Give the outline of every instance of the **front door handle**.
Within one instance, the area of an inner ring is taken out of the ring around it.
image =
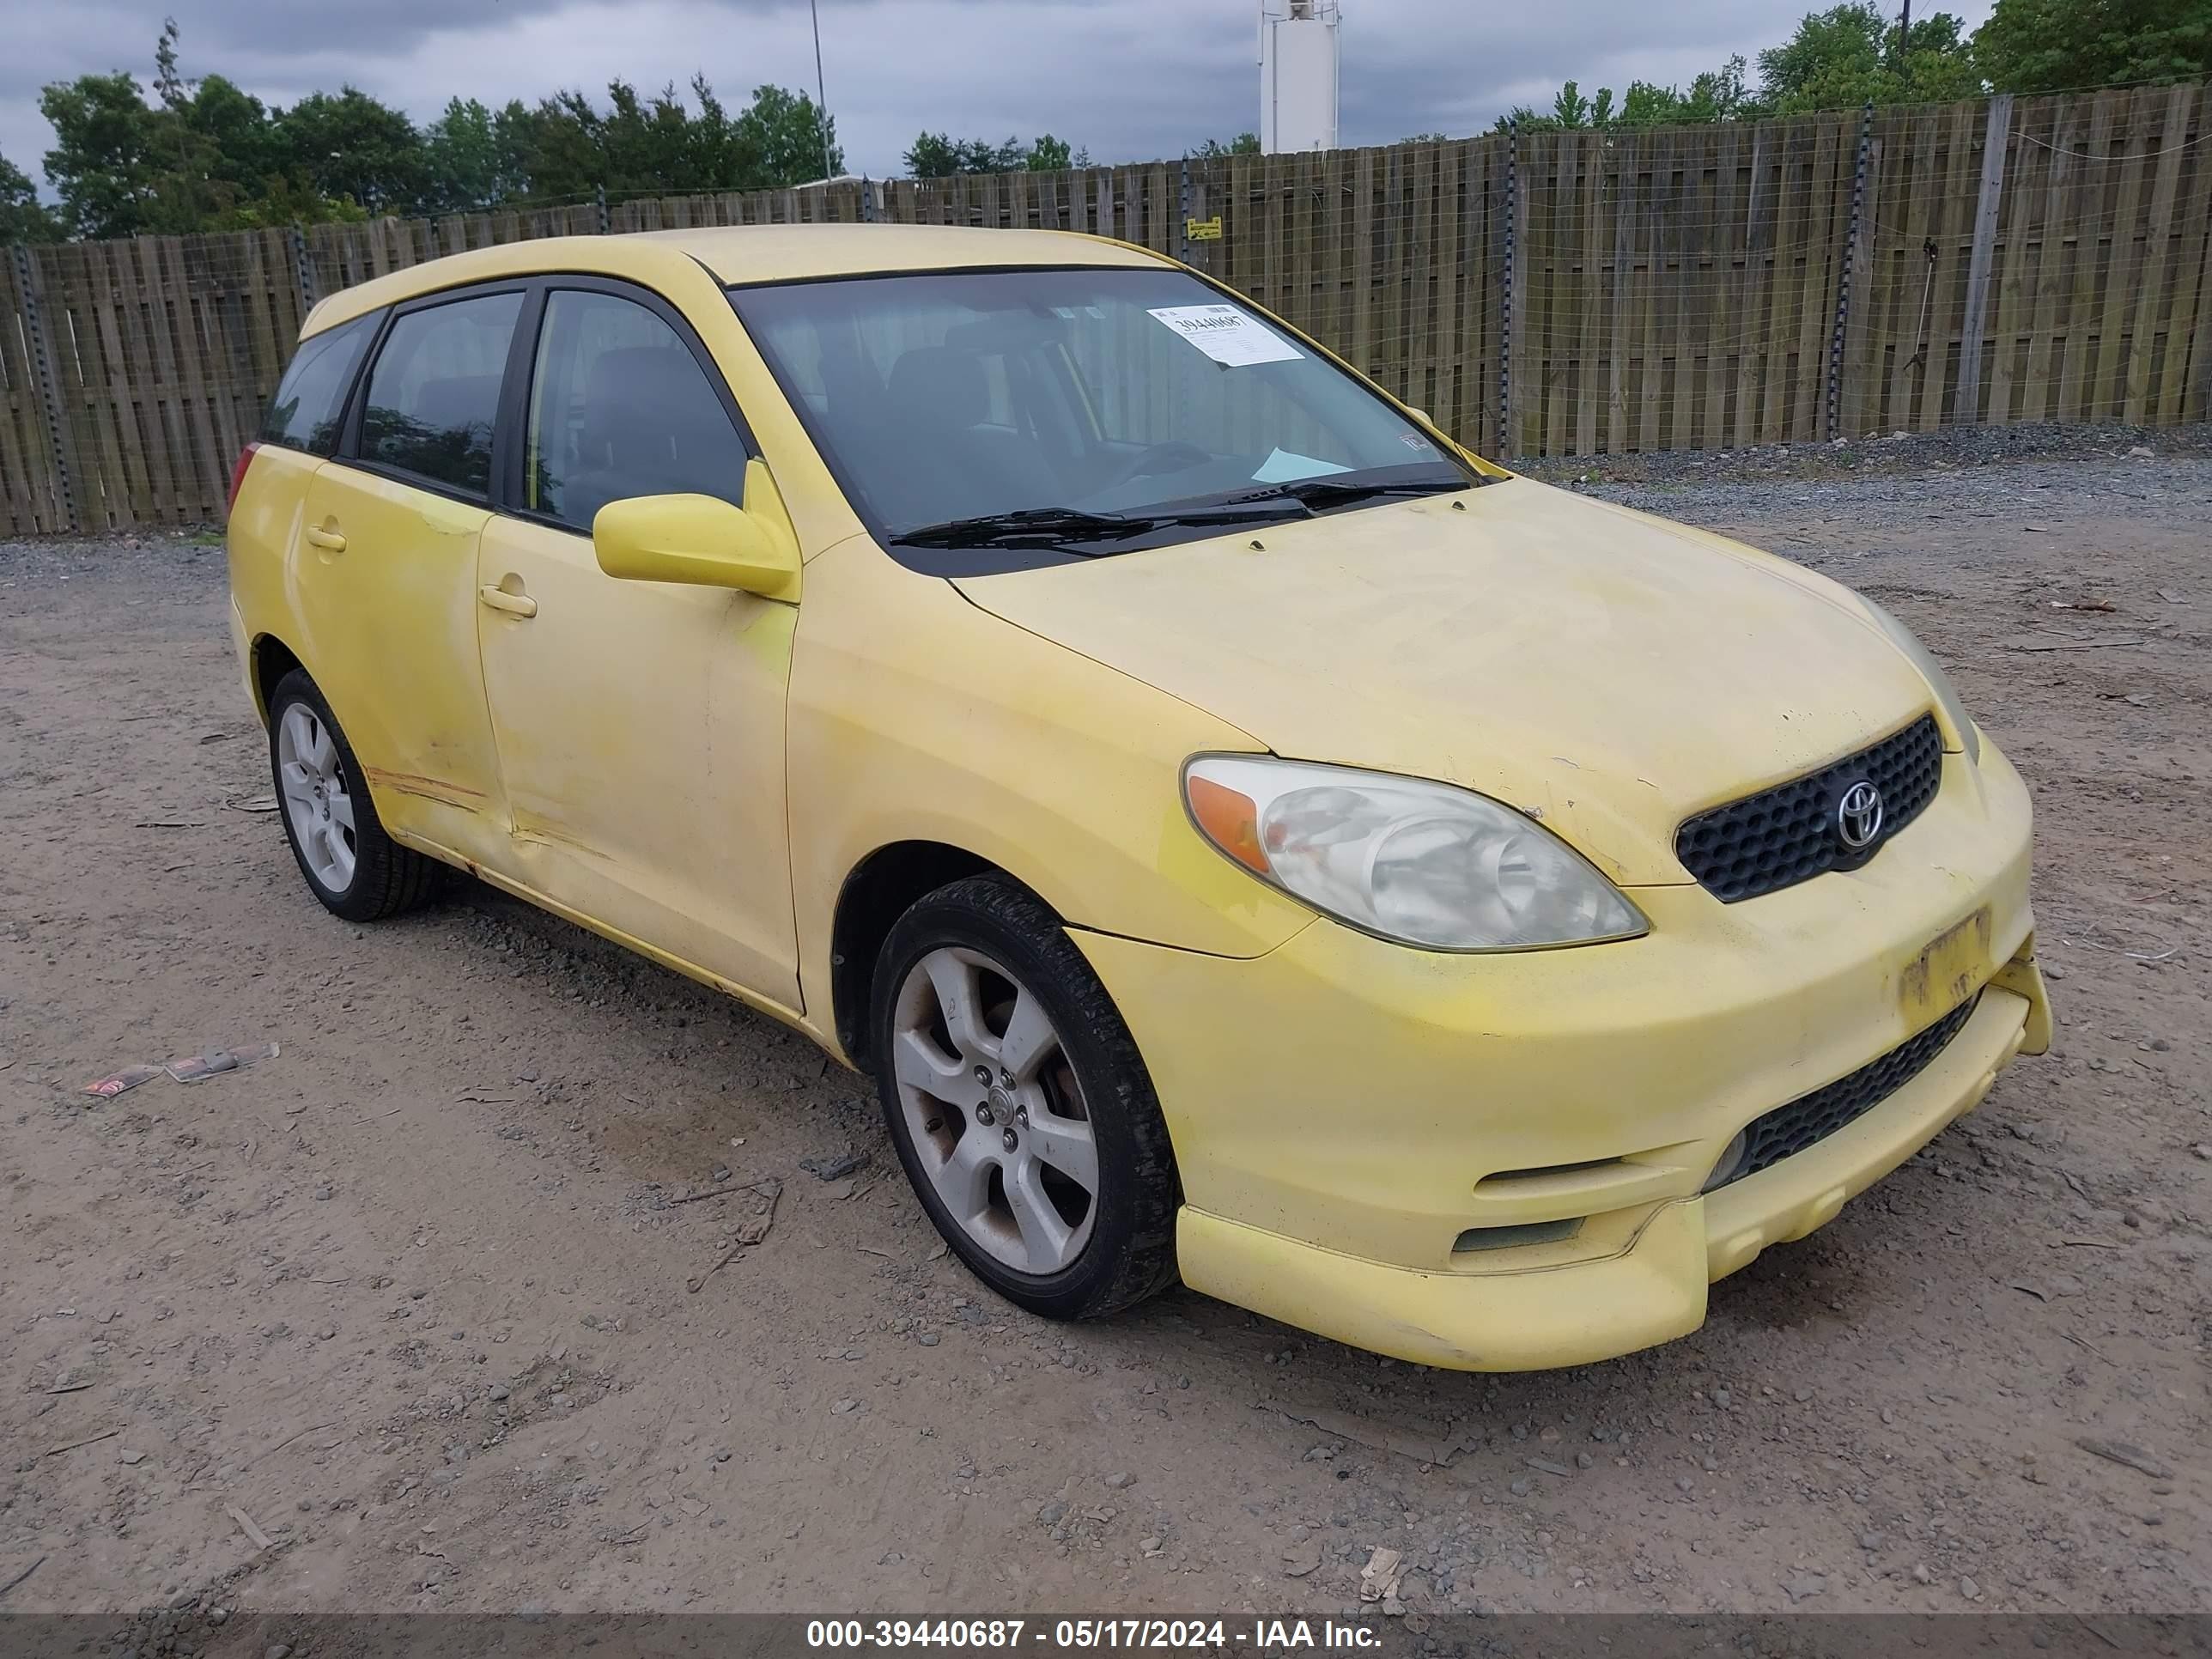
[[[525,619],[533,617],[538,612],[538,602],[526,594],[510,592],[497,586],[487,586],[480,587],[480,600],[488,607]]]
[[[320,550],[333,553],[343,551],[347,545],[346,537],[334,530],[309,526],[305,532],[305,538],[310,544]]]

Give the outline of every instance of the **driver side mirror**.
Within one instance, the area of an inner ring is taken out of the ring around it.
[[[724,587],[751,592],[768,599],[793,601],[798,599],[801,563],[797,546],[765,518],[715,497],[692,493],[636,497],[610,502],[594,515],[592,532],[595,556],[602,570],[612,578]]]

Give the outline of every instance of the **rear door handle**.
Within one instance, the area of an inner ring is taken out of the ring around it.
[[[537,602],[527,595],[509,592],[496,586],[480,586],[480,600],[488,607],[525,619],[535,617],[538,611]]]
[[[343,551],[347,545],[346,537],[336,531],[311,526],[305,531],[305,538],[310,544],[319,549],[333,553]]]

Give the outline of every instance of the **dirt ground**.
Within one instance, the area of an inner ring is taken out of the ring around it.
[[[2212,1611],[2212,1127],[2208,884],[2212,879],[2212,459],[2112,456],[1837,481],[1642,487],[1614,493],[1755,539],[1862,586],[1922,630],[2037,791],[2040,934],[2063,1026],[2054,1055],[2011,1070],[1982,1108],[1823,1231],[1716,1287],[1707,1328],[1662,1349],[1571,1372],[1486,1379],[1381,1361],[1180,1291],[1106,1324],[1054,1328],[994,1301],[946,1257],[902,1185],[863,1085],[780,1027],[567,926],[466,883],[427,914],[366,930],[333,921],[307,896],[270,814],[264,746],[228,657],[221,547],[206,538],[0,546],[0,1572],[9,1610],[111,1610],[192,1596],[252,1610],[1344,1611],[1375,1548],[1403,1552],[1409,1609]],[[80,1091],[119,1066],[270,1039],[279,1057],[191,1087],[163,1079],[103,1103]],[[703,1192],[773,1175],[783,1186],[767,1242],[691,1289],[763,1200]],[[851,1150],[872,1160],[842,1182],[801,1168]]]

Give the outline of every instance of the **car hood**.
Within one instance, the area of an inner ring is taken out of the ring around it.
[[[1688,883],[1672,844],[1683,817],[1829,763],[1899,728],[1932,706],[1932,690],[1847,588],[1723,538],[1517,478],[1456,496],[1416,499],[1051,568],[957,579],[957,586],[980,608],[1204,708],[1279,755],[1428,777],[1471,787],[1538,817],[1623,885]]]

